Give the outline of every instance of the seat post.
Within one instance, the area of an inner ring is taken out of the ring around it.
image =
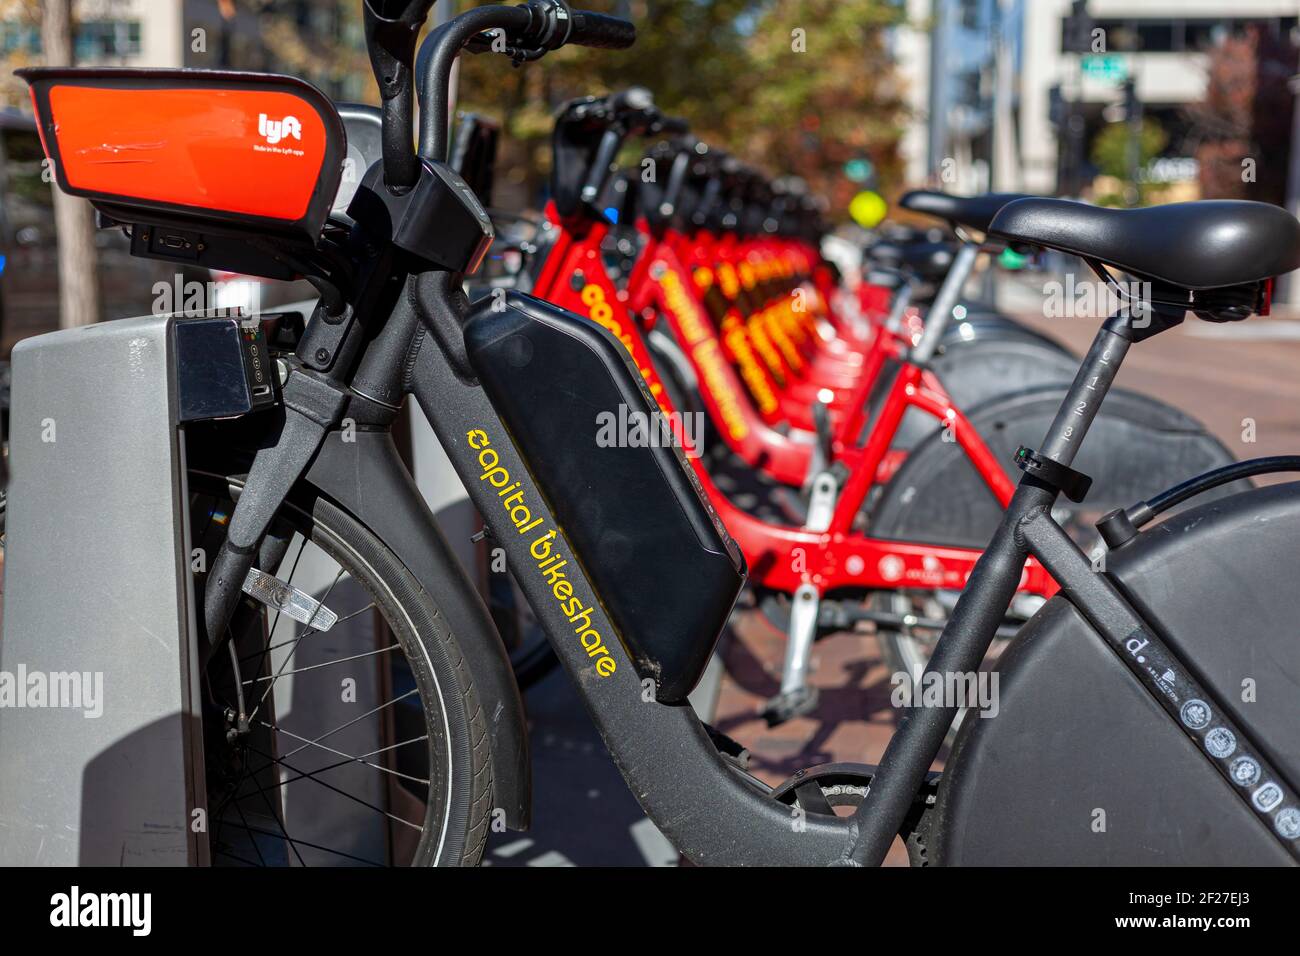
[[[895,297],[885,324],[886,329],[892,333],[900,333],[903,326],[903,319],[910,304],[916,287],[916,279],[907,275]]]
[[[1130,314],[1123,310],[1106,321],[1098,331],[1045,436],[1040,453],[1058,463],[1067,466],[1071,464],[1106,395],[1133,340]]]
[[[921,339],[910,353],[910,360],[919,365],[925,365],[933,356],[951,319],[954,307],[972,271],[980,250],[978,244],[963,241],[927,314]]]

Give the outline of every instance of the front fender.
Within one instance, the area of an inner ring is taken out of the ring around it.
[[[488,720],[496,807],[502,810],[507,827],[526,830],[531,816],[531,765],[522,700],[503,643],[478,592],[453,553],[401,459],[388,430],[356,430],[354,440],[344,441],[340,431],[331,431],[307,473],[306,481],[357,518],[389,547],[424,588],[447,619],[468,664]]]

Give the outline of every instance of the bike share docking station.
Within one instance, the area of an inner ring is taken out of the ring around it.
[[[11,686],[0,710],[0,865],[186,865],[206,862],[201,706],[183,422],[238,415],[275,401],[274,376],[261,327],[227,317],[166,315],[121,320],[32,337],[14,347],[0,678]]]

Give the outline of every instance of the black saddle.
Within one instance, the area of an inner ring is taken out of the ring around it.
[[[955,226],[962,226],[983,233],[988,232],[991,221],[1004,205],[1012,201],[1027,198],[1026,194],[1008,193],[992,193],[971,197],[960,197],[936,191],[916,190],[904,194],[899,203],[903,208],[944,220]]]
[[[1300,268],[1300,222],[1283,208],[1262,202],[1227,200],[1202,200],[1135,209],[1102,208],[1068,200],[1029,198],[1012,202],[999,211],[990,226],[990,233],[1008,240],[1065,251],[1145,279],[1191,291],[1221,289],[1258,283]]]
[[[949,242],[908,242],[900,243],[881,241],[868,248],[867,255],[873,264],[880,267],[906,269],[925,281],[942,278],[946,273],[953,260],[953,245]]]

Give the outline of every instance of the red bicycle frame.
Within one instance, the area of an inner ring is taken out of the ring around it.
[[[648,307],[664,313],[700,376],[702,397],[724,435],[761,456],[776,448],[787,466],[802,458],[801,481],[812,449],[772,431],[758,419],[695,296],[691,279],[667,243],[651,240],[634,269],[627,291],[619,290],[604,267],[600,249],[609,229],[604,223],[585,223],[577,233],[562,225],[548,207],[548,216],[558,227],[556,240],[538,271],[533,294],[583,315],[606,328],[627,348],[686,452],[712,505],[745,554],[754,585],[788,593],[809,582],[824,594],[839,588],[878,589],[902,588],[961,589],[980,554],[979,550],[874,539],[852,529],[868,492],[885,472],[890,444],[907,408],[917,408],[946,425],[1004,508],[1015,488],[974,429],[923,369],[904,363],[883,402],[867,443],[862,446],[837,446],[837,455],[850,467],[850,477],[837,500],[832,518],[824,532],[769,524],[737,508],[714,483],[681,426],[682,421],[656,371],[635,316]],[[1056,585],[1040,566],[1030,561],[1021,579],[1020,590],[1045,595],[1053,593]],[[883,350],[876,346],[870,353],[883,365]]]

